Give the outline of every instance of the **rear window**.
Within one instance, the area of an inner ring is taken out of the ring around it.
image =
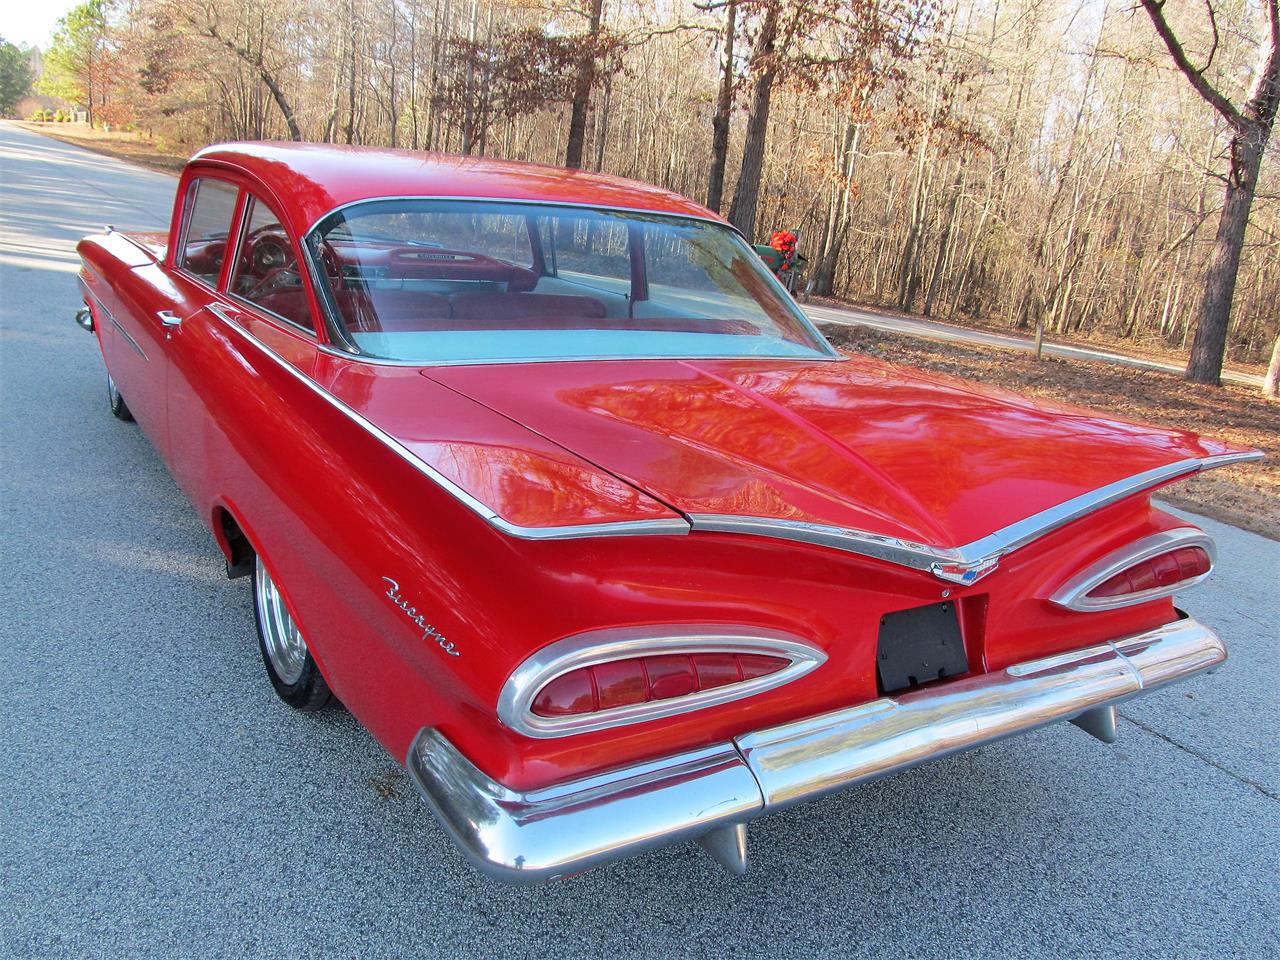
[[[359,352],[377,357],[416,362],[477,362],[624,357],[833,357],[834,353],[739,235],[725,225],[698,219],[590,208],[507,202],[412,199],[363,202],[333,213],[308,234],[307,245],[329,309]]]

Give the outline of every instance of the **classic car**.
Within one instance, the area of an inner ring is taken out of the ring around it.
[[[231,577],[249,577],[265,673],[286,705],[315,711],[336,696],[405,768],[460,851],[493,877],[528,881],[567,876],[656,846],[695,839],[728,870],[746,869],[746,824],[778,808],[1063,719],[1110,743],[1120,702],[1224,661],[1220,638],[1174,606],[1172,596],[1211,575],[1215,547],[1202,531],[1152,504],[1151,492],[1200,471],[1261,455],[1184,432],[1127,423],[833,350],[737,231],[696,202],[617,177],[496,160],[314,145],[245,143],[204,148],[182,172],[167,235],[103,233],[81,241],[82,325],[96,334],[105,363],[110,412],[142,428],[215,538]]]

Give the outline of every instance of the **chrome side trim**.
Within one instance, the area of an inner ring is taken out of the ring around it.
[[[824,546],[930,572],[941,579],[967,586],[994,570],[1001,557],[1061,527],[1127,497],[1176,478],[1214,468],[1262,458],[1261,450],[1196,458],[1188,458],[1125,478],[1081,495],[1002,528],[982,538],[957,547],[934,546],[853,529],[815,523],[769,518],[703,514],[693,514],[689,517],[693,530],[747,534],[789,540]]]
[[[988,536],[960,547],[962,553],[970,557],[1004,555],[1073,521],[1132,495],[1180,476],[1203,470],[1203,460],[1189,458],[1145,471],[1085,493],[998,530]]]
[[[1082,570],[1057,589],[1050,598],[1051,602],[1071,610],[1087,612],[1119,608],[1170,596],[1199,584],[1211,575],[1216,564],[1216,545],[1209,536],[1197,528],[1188,527],[1163,531],[1117,549]],[[1121,596],[1089,598],[1089,592],[1115,575],[1136,564],[1169,551],[1188,546],[1201,547],[1210,557],[1210,571],[1167,587],[1160,587]]]
[[[736,870],[745,866],[745,834],[737,826],[782,807],[1061,720],[1080,719],[1097,734],[1109,732],[1095,721],[1114,704],[1219,664],[1227,651],[1214,631],[1188,618],[1130,637],[1014,665],[1002,671],[939,684],[739,736],[733,741],[612,770],[591,777],[527,792],[509,789],[478,770],[438,729],[423,728],[409,750],[405,765],[437,817],[468,859],[488,875],[507,881],[536,881],[575,873],[663,844],[704,837],[713,854]]]
[[[728,222],[713,215],[700,215],[692,213],[680,213],[641,208],[601,204],[590,204],[570,201],[527,199],[504,197],[486,197],[428,194],[378,195],[352,201],[333,207],[317,218],[304,233],[304,239],[312,233],[325,221],[335,215],[356,206],[387,201],[439,201],[538,206],[615,212],[705,222],[727,229],[741,236],[740,232]]]
[[[145,360],[149,360],[145,352],[137,342],[119,322],[111,311],[100,298],[89,286],[82,277],[77,277],[82,292],[92,300],[107,318],[110,323],[134,351]]]
[[[1226,649],[1213,631],[1189,618],[1126,639],[1022,664],[1000,671],[922,689],[741,736],[735,742],[760,783],[767,809],[778,808],[1051,723],[1076,717],[1088,710],[1121,701],[1225,661]]]
[[[573,782],[526,792],[509,789],[478,770],[438,729],[423,728],[408,751],[406,765],[419,790],[452,839],[475,866],[493,878],[516,883],[558,879],[650,848],[706,833],[721,825],[743,821],[761,813],[763,804],[758,785],[732,743],[719,744]]]
[[[498,718],[508,727],[530,738],[550,738],[566,736],[671,716],[752,696],[791,682],[824,664],[828,657],[822,649],[788,634],[754,628],[749,631],[730,625],[663,625],[595,631],[566,638],[540,649],[515,669],[503,686],[497,706]],[[790,659],[790,666],[771,674],[670,699],[629,705],[580,716],[552,718],[539,716],[532,711],[533,700],[548,683],[575,669],[641,656],[702,652],[727,652],[778,656]]]
[[[426,360],[398,360],[348,352],[323,343],[318,349],[321,353],[345,360],[380,366],[407,367],[422,369],[467,366],[510,366],[524,364],[565,363],[578,363],[604,361],[666,361],[681,360],[695,362],[726,360],[777,363],[846,363],[851,359],[845,356],[833,357],[820,356],[808,357],[726,356],[701,356],[681,357],[650,355],[609,355],[574,357],[534,357],[503,359]]]
[[[149,360],[146,354],[137,342],[108,310],[107,317],[111,324],[118,332],[132,349],[145,360]]]
[[[210,313],[313,393],[376,439],[404,461],[463,505],[500,531],[514,537],[531,540],[556,540],[611,536],[662,535],[682,535],[689,533],[689,525],[682,517],[547,527],[528,527],[511,523],[413,453],[397,440],[367,419],[286,360],[242,326],[224,305],[213,303],[205,307]]]
[[[1247,451],[1216,455],[1200,459],[1200,471],[1239,463],[1263,459],[1265,455],[1262,450]]]
[[[912,541],[853,529],[815,523],[761,517],[706,514],[690,514],[689,519],[694,531],[734,533],[798,541],[850,552],[925,571],[938,562],[960,563],[965,559],[959,551],[935,547]]]

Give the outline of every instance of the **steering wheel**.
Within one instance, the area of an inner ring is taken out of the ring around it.
[[[277,224],[268,224],[247,234],[242,248],[240,269],[263,278],[276,268],[293,266],[295,259],[287,233]]]
[[[280,289],[297,287],[301,287],[301,279],[293,264],[287,266],[277,267],[272,269],[246,292],[242,296],[246,299],[255,301]]]

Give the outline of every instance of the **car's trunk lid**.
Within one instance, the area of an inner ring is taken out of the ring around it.
[[[630,360],[435,367],[424,375],[528,427],[686,515],[748,516],[827,524],[940,546],[961,546],[1073,498],[1135,474],[1188,459],[1233,452],[1235,448],[1182,431],[1141,426],[865,358],[840,361]]]

